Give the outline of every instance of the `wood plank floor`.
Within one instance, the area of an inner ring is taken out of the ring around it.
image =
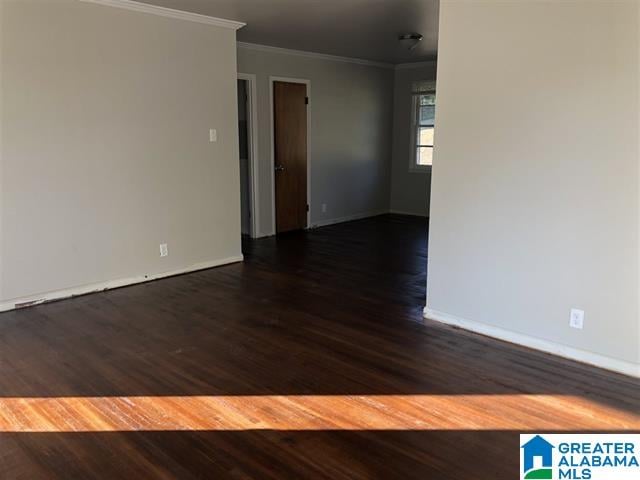
[[[518,479],[519,433],[530,431],[640,431],[640,381],[422,320],[421,312],[425,297],[426,221],[406,216],[386,216],[245,243],[246,262],[0,315],[0,479],[216,479],[223,478],[438,479]]]

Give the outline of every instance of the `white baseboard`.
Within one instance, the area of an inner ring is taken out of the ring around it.
[[[243,255],[194,264],[184,268],[155,274],[143,275],[118,279],[110,281],[96,283],[65,289],[48,292],[47,293],[14,299],[0,303],[0,312],[37,305],[43,303],[112,289],[146,282],[154,280],[177,275],[229,264],[243,261]]]
[[[424,317],[441,323],[454,326],[477,333],[562,357],[608,370],[640,378],[640,365],[625,361],[559,344],[527,335],[514,332],[497,327],[459,317],[424,307]]]
[[[331,225],[341,223],[367,218],[389,213],[385,208],[384,210],[372,211],[359,214],[352,215],[331,219],[312,222],[311,228],[313,228]]]
[[[254,239],[258,239],[270,237],[275,235],[275,232],[267,232],[269,233],[262,232],[258,232],[255,237],[252,238]]]
[[[331,219],[322,220],[316,221],[312,221],[308,229],[311,229],[326,226],[353,221],[376,216],[391,213],[386,209],[382,209],[384,210],[373,211],[352,215]],[[260,232],[261,233],[254,238],[264,238],[276,235],[276,233],[272,232],[268,233]]]
[[[402,215],[415,216],[419,217],[428,218],[428,214],[404,211],[392,209],[388,211],[390,212],[388,213]]]
[[[311,222],[310,229],[326,226],[373,217],[386,214],[395,214],[420,217],[426,219],[429,215],[422,213],[411,212],[396,210],[383,209],[381,210],[373,211],[331,219],[325,219]],[[254,238],[264,238],[276,235],[276,233],[274,232],[265,233],[261,232]]]

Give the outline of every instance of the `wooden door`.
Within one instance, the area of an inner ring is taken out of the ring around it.
[[[277,233],[307,228],[307,93],[305,84],[282,82],[274,82],[274,148],[276,227]]]

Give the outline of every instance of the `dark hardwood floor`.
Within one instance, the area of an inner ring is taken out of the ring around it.
[[[0,315],[0,479],[217,479],[222,478],[439,479],[518,479],[519,433],[533,431],[640,431],[640,381],[423,320],[426,256],[426,221],[416,218],[389,215],[244,243],[245,262]]]

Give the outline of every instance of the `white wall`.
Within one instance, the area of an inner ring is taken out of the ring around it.
[[[3,262],[3,240],[4,198],[3,192],[4,178],[3,168],[4,162],[4,149],[3,144],[4,122],[4,89],[3,85],[4,79],[4,62],[2,61],[4,50],[4,16],[5,2],[0,0],[0,299],[3,298],[2,276]]]
[[[309,140],[309,151],[311,178],[311,224],[316,225],[356,216],[389,211],[391,142],[393,99],[393,70],[385,68],[244,48],[238,48],[238,72],[257,75],[258,114],[259,202],[259,235],[273,234],[271,166],[271,117],[269,87],[269,76],[275,76],[311,80]],[[323,213],[320,206],[327,204],[327,211]]]
[[[560,346],[560,352],[640,375],[639,290],[639,86],[638,3],[634,1],[443,1],[441,5],[436,142],[432,189],[427,314],[446,321],[461,320],[476,329],[518,335],[520,340]],[[569,311],[574,306],[587,311],[582,331],[569,328]]]
[[[1,198],[0,299],[6,305],[15,299],[36,298],[48,292],[135,277],[153,276],[194,266],[235,260],[240,257],[240,223],[236,88],[235,30],[71,0],[2,0],[2,103],[1,112]],[[169,244],[169,257],[159,258],[159,243]],[[208,128],[218,129],[218,143],[209,143]]]
[[[436,81],[436,66],[434,62],[433,64],[410,68],[400,68],[395,71],[394,88],[393,156],[392,161],[391,192],[390,207],[392,211],[424,216],[429,216],[429,209],[431,174],[430,170],[421,171],[409,170],[410,162],[416,154],[412,146],[412,119],[413,111],[412,86],[415,81]]]

